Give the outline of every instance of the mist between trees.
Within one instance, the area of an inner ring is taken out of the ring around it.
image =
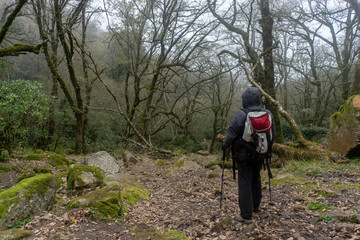
[[[360,11],[357,0],[267,1],[222,1],[204,0],[194,1],[172,0],[99,1],[81,0],[74,1],[52,0],[7,0],[0,3],[0,75],[3,91],[0,97],[2,106],[0,112],[1,149],[10,151],[17,146],[50,149],[73,148],[77,154],[106,149],[111,150],[132,146],[166,151],[175,149],[217,151],[216,134],[225,134],[227,125],[235,112],[241,108],[241,95],[244,88],[250,86],[244,70],[253,69],[251,75],[264,91],[277,100],[301,127],[305,138],[325,143],[330,116],[353,94],[359,93],[360,83],[359,36],[358,31]],[[278,134],[277,142],[292,141],[292,129],[283,121],[271,102],[264,98],[263,105],[274,113]],[[32,82],[38,82],[35,91],[41,91],[41,100],[36,103]],[[20,79],[29,81],[28,85],[15,81]],[[5,98],[6,94],[13,94],[11,99]],[[28,109],[29,101],[35,101]]]

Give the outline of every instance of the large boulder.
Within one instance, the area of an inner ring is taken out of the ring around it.
[[[98,167],[104,170],[106,173],[111,174],[119,172],[120,167],[119,166],[115,158],[111,156],[108,152],[104,151],[100,151],[85,159],[84,163],[85,165],[94,166]]]
[[[93,166],[79,165],[72,165],[68,173],[67,180],[67,187],[70,189],[97,188],[95,187],[101,186],[104,182],[103,171],[101,168]]]
[[[97,189],[88,193],[87,194],[73,199],[69,202],[67,207],[71,209],[74,208],[90,208],[91,210],[89,213],[91,217],[98,219],[111,218],[116,218],[121,216],[124,211],[120,191],[121,191],[120,186],[116,185],[112,185],[99,189]]]
[[[332,115],[330,119],[329,142],[329,149],[346,155],[348,157],[360,157],[360,95],[354,95],[347,100],[345,104],[342,105],[339,111]]]
[[[25,219],[40,213],[45,210],[49,210],[55,201],[56,188],[56,184],[54,179],[51,174],[43,174],[28,178],[27,178],[19,182],[18,184],[11,188],[0,192],[0,229],[6,229],[9,224],[14,224],[18,221],[22,221]]]

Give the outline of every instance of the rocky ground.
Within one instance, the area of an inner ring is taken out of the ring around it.
[[[122,168],[120,174],[133,175],[150,193],[150,200],[144,200],[132,206],[128,206],[128,213],[120,219],[115,220],[91,221],[88,209],[78,209],[66,210],[63,204],[58,204],[49,212],[45,212],[39,216],[34,216],[29,223],[24,224],[22,228],[31,231],[31,236],[26,239],[140,239],[131,229],[141,226],[148,231],[158,231],[175,230],[188,239],[318,239],[360,239],[360,164],[351,162],[340,164],[329,163],[299,164],[294,163],[282,168],[273,170],[275,178],[272,182],[272,201],[270,202],[265,171],[263,172],[264,184],[262,211],[254,216],[255,222],[248,225],[236,221],[233,216],[239,212],[237,200],[237,185],[230,170],[225,170],[223,208],[219,208],[219,197],[214,195],[221,185],[221,170],[215,167],[211,170],[203,167],[193,170],[195,166],[187,167],[177,167],[173,165],[177,159],[162,160],[165,165],[156,164],[157,159],[144,156],[142,161],[127,168]],[[201,165],[215,160],[215,156],[190,155],[185,158]],[[72,198],[68,190],[61,188],[58,193],[63,203]],[[149,236],[141,239],[163,239]],[[0,181],[5,182],[4,173]]]

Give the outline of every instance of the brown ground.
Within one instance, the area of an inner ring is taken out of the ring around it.
[[[308,201],[324,201],[342,211],[351,211],[355,214],[359,214],[360,196],[359,188],[342,191],[340,195],[330,198],[323,198],[316,195],[299,193],[299,185],[272,185],[272,202],[269,201],[269,191],[264,188],[263,197],[262,213],[254,215],[255,223],[248,225],[235,221],[234,214],[239,212],[237,200],[237,183],[233,180],[230,170],[225,172],[223,209],[219,209],[219,197],[213,197],[214,191],[220,188],[221,180],[220,176],[210,179],[206,178],[211,170],[203,169],[194,171],[178,168],[173,166],[174,161],[168,160],[167,165],[161,167],[155,164],[155,160],[144,157],[144,161],[138,164],[122,170],[122,172],[137,176],[139,182],[145,186],[150,192],[150,200],[144,200],[133,206],[128,206],[129,214],[120,222],[113,222],[109,221],[93,222],[86,216],[87,210],[66,210],[59,205],[50,212],[45,212],[40,216],[35,216],[24,228],[30,230],[33,234],[27,239],[135,239],[129,230],[143,222],[158,230],[176,230],[189,239],[319,239],[360,239],[360,223],[344,223],[335,218],[330,221],[321,221],[319,217],[327,215],[317,211],[307,210]],[[327,173],[320,174],[309,179],[325,186],[339,180],[345,183],[359,184],[360,174],[356,171],[352,173],[334,175]],[[59,193],[65,201],[69,200],[67,190],[61,189]],[[196,156],[191,157],[206,161],[213,157]],[[171,173],[164,175],[164,169],[171,169]],[[1,185],[4,185],[4,178],[1,178]]]

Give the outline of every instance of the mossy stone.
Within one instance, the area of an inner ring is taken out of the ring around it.
[[[47,201],[51,202],[55,196],[55,182],[51,174],[43,174],[28,178],[23,180],[13,187],[4,191],[0,192],[0,228],[2,227],[10,221],[15,221],[21,218],[26,218],[37,212],[42,210],[41,208],[47,207],[47,203],[42,204],[38,202],[35,207],[39,208],[36,210],[29,209],[26,205],[36,196],[36,201],[40,201],[42,199],[48,198]],[[51,189],[53,189],[50,194],[47,191]],[[23,212],[14,212],[16,209]],[[10,213],[10,206],[12,211]],[[9,217],[8,215],[12,215]]]
[[[18,177],[17,182],[19,182],[24,179],[32,177],[36,175],[36,172],[32,169],[27,169],[23,171],[22,171],[21,175]]]
[[[205,168],[209,168],[213,166],[217,165],[221,167],[223,166],[223,161],[215,161],[211,162],[205,165]],[[232,169],[232,162],[230,161],[225,161],[224,164],[224,168],[228,169]]]
[[[47,154],[45,153],[32,153],[34,154],[30,154],[26,157],[24,158],[27,160],[33,160],[37,161],[46,159],[47,158]]]
[[[360,155],[360,145],[358,144],[359,138],[357,133],[360,129],[360,95],[353,95],[340,107],[339,111],[333,114],[330,119],[329,138],[329,149],[340,153],[345,155],[350,158],[359,157]]]
[[[23,229],[12,229],[10,230],[4,231],[0,231],[0,239],[5,240],[17,240],[25,238],[30,236],[31,234],[32,233]]]
[[[93,175],[97,180],[95,184],[95,185],[99,186],[104,184],[103,170],[101,168],[93,166],[81,165],[75,165],[69,170],[67,180],[67,187],[70,189],[74,189],[74,187],[80,188],[85,187],[88,185],[80,178],[81,174],[85,172],[92,173]],[[75,186],[75,183],[79,185],[80,186]]]
[[[175,167],[180,167],[184,166],[184,161],[186,160],[182,158],[182,159],[177,160],[174,164]]]
[[[70,161],[66,158],[61,155],[57,154],[51,154],[49,157],[49,163],[53,166],[59,169],[68,168],[70,164]]]
[[[57,190],[63,183],[64,185],[64,182],[62,178],[68,175],[68,172],[59,172],[55,174],[54,173],[54,177],[56,184]]]
[[[120,217],[123,211],[123,207],[120,190],[120,186],[116,185],[111,185],[100,189],[96,189],[95,191],[90,192],[84,196],[78,197],[71,200],[68,205],[68,208],[89,208],[93,210],[94,216],[98,219],[111,218],[115,218]]]
[[[149,192],[145,189],[142,187],[136,186],[138,187],[128,187],[121,191],[121,194],[123,201],[131,205],[133,205],[137,203],[143,198],[147,200],[149,200]]]
[[[185,237],[180,233],[174,230],[168,230],[160,231],[153,228],[143,223],[131,229],[130,233],[134,236],[134,239],[143,240],[151,239],[154,240],[165,240],[163,239],[170,240],[185,240],[189,239]]]
[[[158,160],[157,162],[156,160],[156,164],[161,167],[165,165],[165,164],[162,160]]]

